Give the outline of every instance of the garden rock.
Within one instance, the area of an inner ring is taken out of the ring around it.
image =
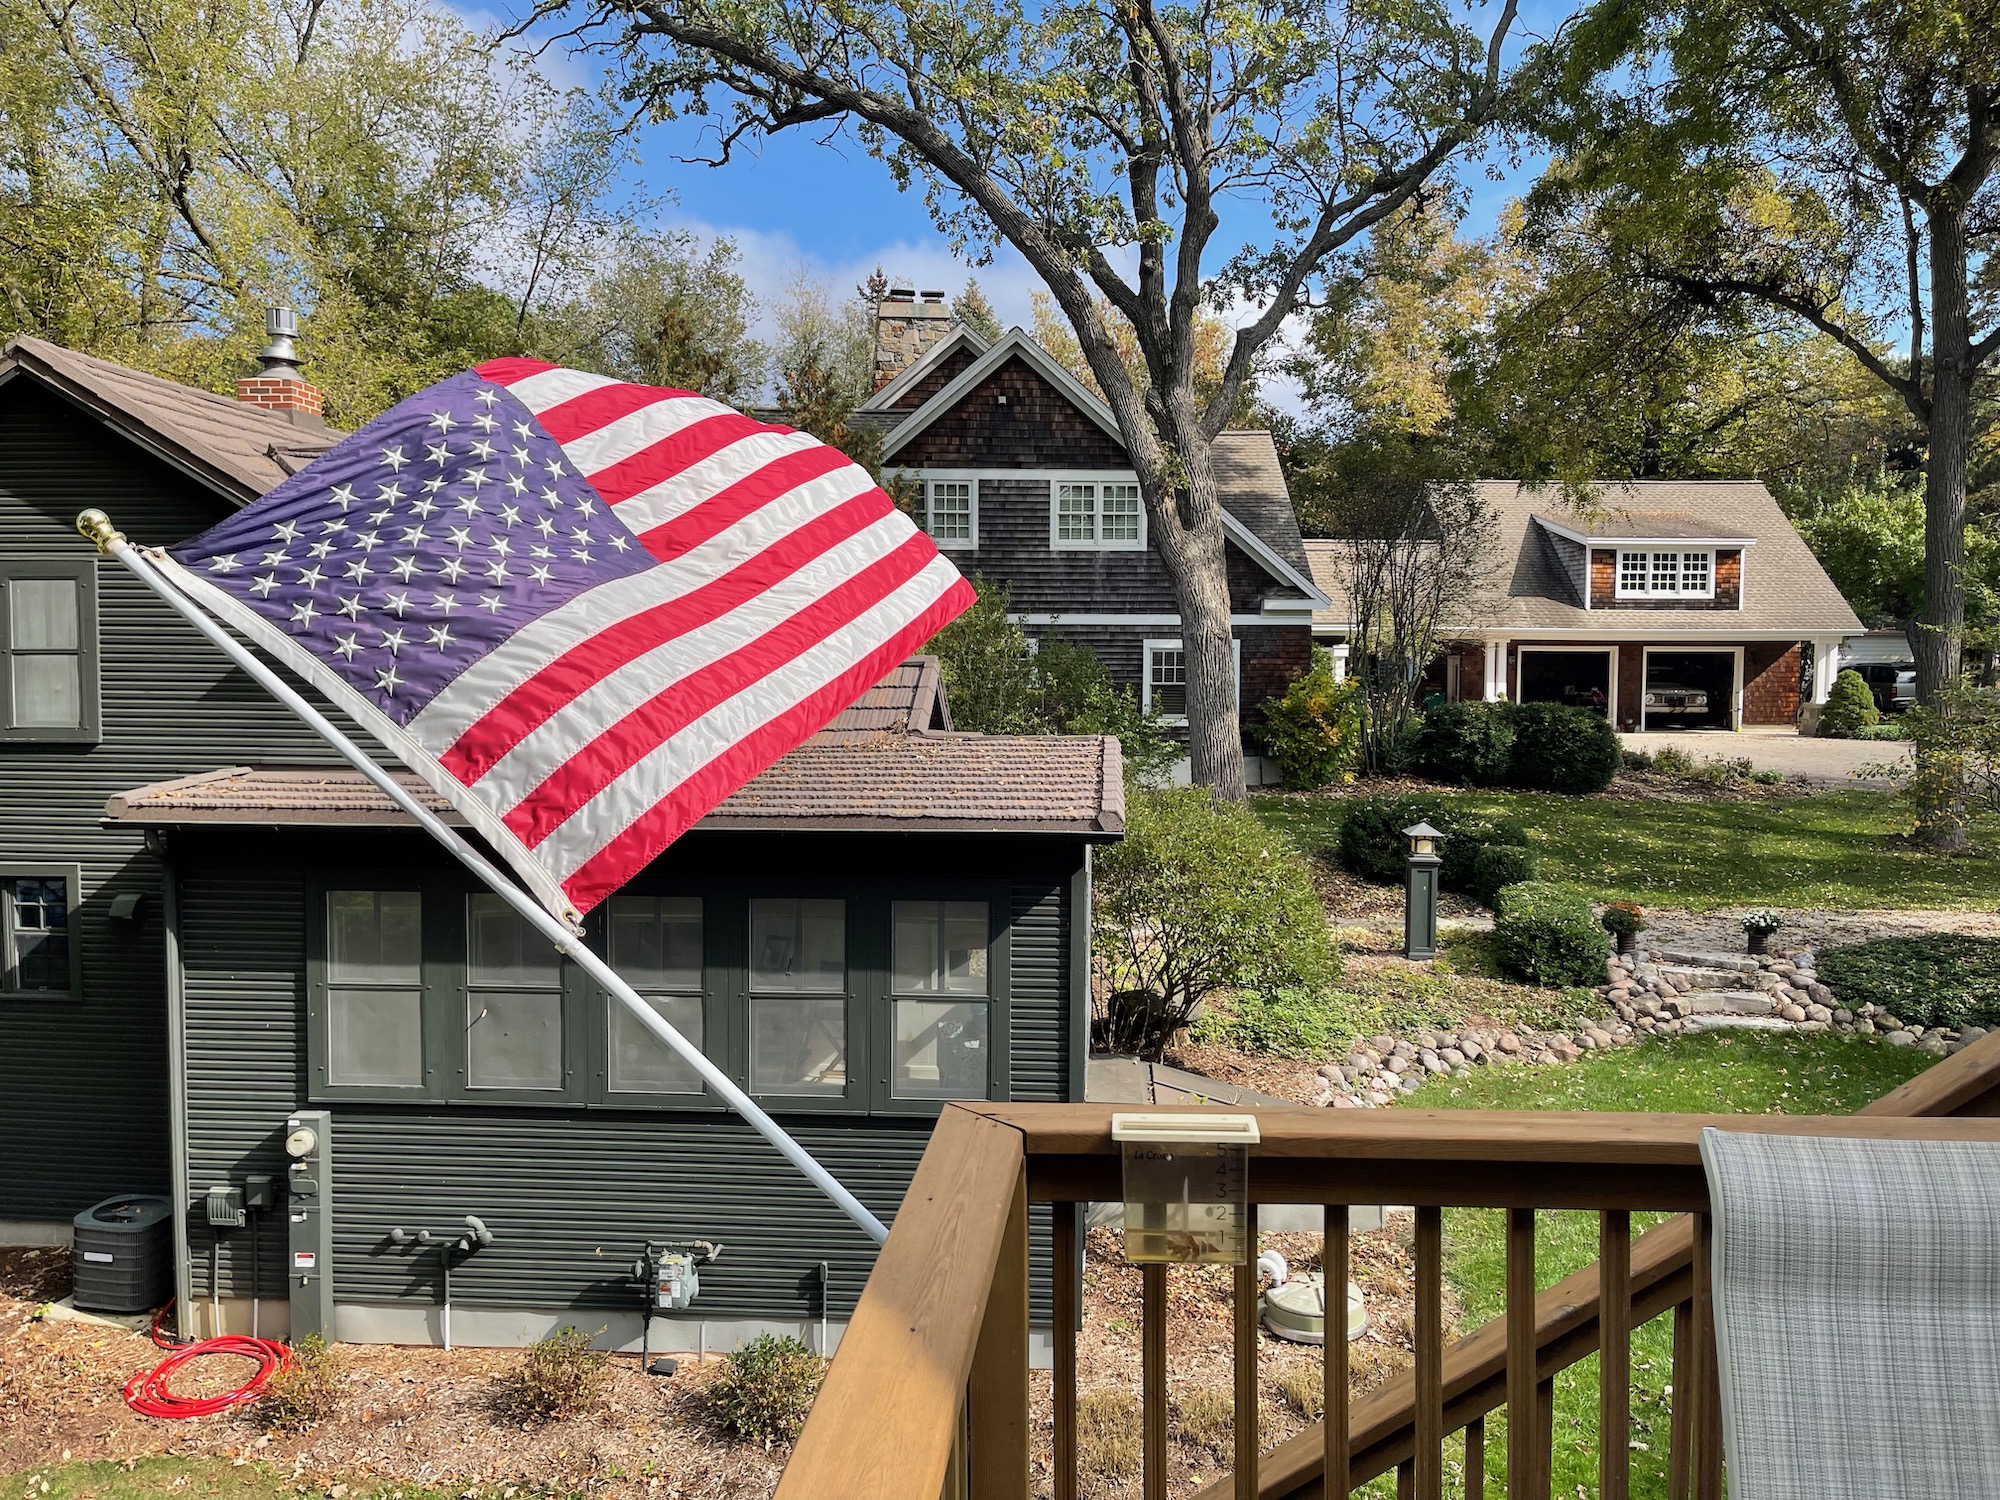
[[[1908,1031],[1900,1028],[1888,1031],[1885,1037],[1886,1044],[1893,1047],[1906,1047],[1915,1045],[1917,1039]]]

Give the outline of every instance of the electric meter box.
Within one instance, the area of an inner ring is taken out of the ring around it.
[[[1139,1263],[1246,1264],[1253,1254],[1249,1233],[1248,1148],[1260,1140],[1255,1116],[1190,1114],[1114,1114],[1112,1136],[1122,1149],[1125,1248],[1128,1260]]]

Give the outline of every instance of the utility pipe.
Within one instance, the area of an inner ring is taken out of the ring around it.
[[[101,510],[87,509],[77,517],[77,530],[104,554],[123,564],[235,663],[290,710],[546,938],[625,1007],[643,1025],[689,1064],[712,1089],[859,1226],[878,1247],[887,1239],[887,1227],[702,1052],[636,994],[626,982],[575,933],[487,859],[210,616],[168,583],[139,548],[133,546]]]

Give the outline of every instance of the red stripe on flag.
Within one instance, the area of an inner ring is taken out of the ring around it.
[[[893,667],[976,601],[971,585],[961,578],[932,606],[852,668],[781,715],[776,716],[689,776],[588,860],[561,884],[578,910],[586,912],[638,874],[674,840],[735,791],[821,729]]]
[[[671,389],[620,383],[600,386],[555,404],[537,413],[537,419],[548,433],[560,443],[574,441],[637,411],[665,401],[687,398],[692,393]]]
[[[549,362],[517,357],[504,357],[484,362],[474,368],[474,373],[492,384],[508,386],[535,375],[560,368]]]
[[[742,439],[771,429],[752,418],[729,410],[697,421],[629,456],[585,477],[605,500],[614,505],[667,480]]]
[[[879,490],[848,501],[791,532],[726,573],[678,597],[621,620],[563,653],[507,694],[440,757],[440,764],[464,784],[475,782],[519,742],[595,682],[652,649],[739,606],[886,516],[891,507]]]
[[[779,670],[836,631],[852,624],[931,563],[938,555],[929,538],[919,534],[754,639],[693,671],[620,718],[556,768],[545,780],[503,816],[503,821],[528,847],[534,847],[638,761],[713,708]]]
[[[852,461],[837,450],[821,444],[781,456],[670,520],[639,534],[640,543],[661,560],[670,560],[706,541],[774,499],[803,484],[850,466]]]

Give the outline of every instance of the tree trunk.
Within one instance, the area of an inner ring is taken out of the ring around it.
[[[1175,588],[1186,674],[1187,726],[1191,782],[1212,788],[1223,799],[1241,801],[1246,792],[1222,512],[1215,485],[1208,440],[1192,416],[1175,444],[1183,468],[1176,484],[1159,475],[1149,484],[1143,472],[1140,477],[1149,491],[1158,486],[1158,500],[1149,493],[1153,538]]]
[[[1962,668],[1965,610],[1964,577],[1967,469],[1969,448],[1971,353],[1968,325],[1967,264],[1962,210],[1933,203],[1930,219],[1933,376],[1925,485],[1925,566],[1923,606],[1911,635],[1916,657],[1918,701],[1936,707],[1942,688],[1957,678]]]

